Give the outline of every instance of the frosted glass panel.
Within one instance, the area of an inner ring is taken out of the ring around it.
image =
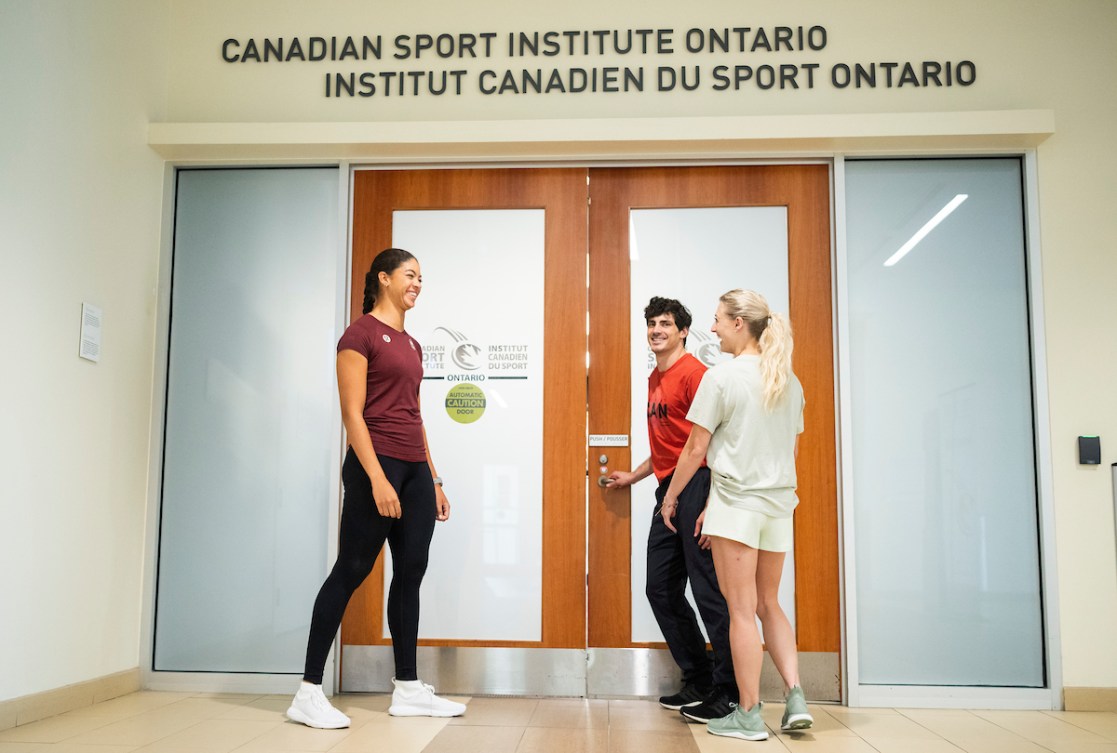
[[[336,498],[329,471],[339,442],[334,374],[338,281],[338,177],[335,169],[181,171],[178,176],[154,669],[158,670],[301,673],[313,599],[326,573],[327,513]]]
[[[634,467],[650,455],[647,433],[647,379],[656,362],[647,344],[647,329],[642,313],[651,296],[677,298],[691,311],[693,322],[685,347],[710,367],[726,357],[710,329],[720,295],[734,288],[754,289],[763,294],[776,311],[789,312],[787,217],[786,206],[770,207],[657,209],[632,210],[630,214],[632,384],[631,455]],[[632,640],[636,642],[660,642],[664,640],[645,596],[647,539],[658,483],[653,475],[632,486],[631,548],[632,554]],[[794,627],[794,552],[787,555],[779,600]],[[688,584],[687,593],[697,616]]]
[[[1041,687],[1044,681],[1031,373],[1020,163],[1013,159],[983,160],[867,161],[846,163],[848,275],[859,662],[861,683]],[[938,215],[942,222],[928,231],[924,226]]]
[[[422,412],[433,460],[452,506],[450,520],[436,525],[428,570],[421,589],[420,638],[541,641],[543,344],[544,210],[500,210],[395,211],[393,215],[393,244],[411,251],[420,261],[424,285],[418,304],[407,316],[407,329],[423,347],[424,379],[421,389]]]

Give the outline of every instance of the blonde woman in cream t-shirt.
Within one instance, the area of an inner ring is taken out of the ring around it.
[[[786,554],[793,544],[792,514],[797,504],[795,461],[799,435],[803,429],[804,391],[791,369],[792,340],[790,324],[784,315],[771,312],[764,297],[752,291],[733,290],[720,297],[712,331],[719,337],[722,350],[735,358],[710,369],[703,378],[686,419],[694,424],[660,511],[669,527],[677,505],[677,497],[704,458],[711,470],[711,490],[705,511],[699,519],[693,535],[711,541],[716,574],[730,611],[730,637],[736,678],[740,692],[740,704],[729,716],[709,721],[708,732],[748,740],[767,740],[768,732],[760,713],[759,687],[763,650],[755,618],[763,623],[765,643],[785,684],[786,704],[781,730],[805,730],[813,724],[799,682],[796,643],[790,624],[777,599]]]

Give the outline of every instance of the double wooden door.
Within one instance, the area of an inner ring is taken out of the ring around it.
[[[608,465],[626,470],[644,459],[632,456],[630,437],[647,429],[632,420],[632,401],[644,402],[645,394],[632,394],[632,324],[646,302],[630,300],[632,212],[645,209],[786,207],[787,290],[795,343],[794,367],[809,398],[798,462],[800,506],[795,519],[795,616],[800,651],[838,656],[840,644],[829,175],[827,165],[516,169],[361,170],[354,173],[352,215],[352,317],[359,317],[365,273],[376,251],[393,245],[393,218],[396,211],[526,209],[543,210],[543,336],[542,433],[524,440],[535,443],[542,458],[540,626],[537,640],[423,639],[419,645],[556,649],[662,648],[661,642],[633,640],[632,565],[632,501],[627,492],[599,488],[600,436],[609,436]],[[350,603],[342,628],[342,647],[388,645],[383,624],[384,558]],[[487,258],[461,259],[478,296],[501,295],[485,286]],[[724,288],[750,287],[748,265],[723,269]],[[717,300],[688,302],[695,311],[694,329],[705,329]],[[674,268],[662,270],[665,290],[675,276],[690,274],[686,255]],[[437,308],[439,301],[427,298],[420,305]],[[426,264],[424,274],[437,273]]]

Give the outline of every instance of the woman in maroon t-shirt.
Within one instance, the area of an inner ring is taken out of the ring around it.
[[[344,493],[338,558],[314,603],[303,681],[286,715],[292,720],[320,728],[349,727],[350,719],[330,704],[320,689],[325,661],[350,597],[370,572],[386,540],[393,556],[393,577],[388,593],[387,614],[395,661],[394,693],[389,713],[396,716],[458,716],[466,710],[464,705],[435,696],[434,689],[416,678],[416,649],[419,615],[419,590],[427,565],[429,547],[436,520],[445,521],[451,508],[432,465],[419,408],[419,388],[422,377],[422,347],[404,330],[405,313],[414,306],[423,284],[418,261],[407,250],[388,248],[376,256],[366,277],[363,316],[351,324],[338,343],[337,370],[342,417],[350,444],[342,470]]]

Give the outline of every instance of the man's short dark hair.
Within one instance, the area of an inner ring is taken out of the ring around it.
[[[658,316],[668,313],[672,314],[676,327],[680,330],[689,329],[692,323],[692,318],[688,309],[677,300],[655,296],[651,298],[644,311],[644,316],[646,321]]]

